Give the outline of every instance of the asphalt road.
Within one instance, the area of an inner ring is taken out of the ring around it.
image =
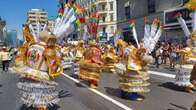
[[[123,110],[122,105],[131,109],[136,110],[189,110],[194,101],[196,101],[196,93],[192,94],[187,93],[182,91],[172,83],[174,79],[161,76],[157,75],[152,75],[150,80],[151,84],[150,88],[152,92],[145,94],[146,98],[143,102],[137,102],[131,101],[127,99],[122,99],[120,95],[120,91],[118,88],[118,76],[113,74],[107,73],[102,73],[101,78],[100,85],[98,89],[98,93],[95,91],[91,90],[83,85],[84,82],[78,83],[77,80],[75,82],[68,77],[63,76],[63,75],[56,79],[59,84],[58,88],[61,94],[61,100],[59,104],[59,110]],[[18,76],[9,72],[7,73],[0,71],[0,110],[20,110],[21,106],[20,100],[18,95],[18,91],[16,87],[16,84],[18,80]],[[66,70],[65,74],[72,76],[69,70]],[[164,72],[164,70],[161,71]],[[109,99],[106,98],[109,97]]]

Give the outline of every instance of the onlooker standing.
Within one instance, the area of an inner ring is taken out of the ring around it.
[[[167,52],[168,50],[168,56],[169,64],[171,64],[171,54],[174,48],[174,44],[172,43],[168,43],[169,45]]]
[[[175,46],[172,44],[170,48],[170,68],[173,69],[174,69],[177,61],[177,55]]]
[[[176,61],[177,64],[182,64],[180,63],[181,61],[181,55],[180,50],[181,52],[182,47],[179,43],[176,47],[176,52],[177,56]]]
[[[1,62],[2,60],[3,71],[8,71],[9,65],[9,59],[10,61],[9,57],[9,53],[6,48],[7,47],[3,47],[2,51],[0,52]]]
[[[196,65],[195,63],[192,71],[191,74],[191,80],[190,78],[191,83],[195,86],[196,89]],[[196,104],[195,102],[195,106],[196,108]]]
[[[167,42],[165,45],[164,43],[163,52],[163,63],[166,64],[167,62],[167,58],[169,58],[169,54],[168,50],[169,48],[169,44]]]
[[[160,62],[161,58],[162,50],[162,46],[158,47],[155,51],[155,64],[158,69],[159,67],[159,65],[163,62]]]

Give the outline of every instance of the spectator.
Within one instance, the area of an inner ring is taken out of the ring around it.
[[[164,43],[163,50],[163,63],[166,64],[167,62],[167,58],[169,58],[169,50],[168,52],[169,48],[169,44],[167,42],[165,45]]]
[[[181,58],[181,52],[180,54],[181,48],[182,50],[181,44],[178,44],[176,47],[176,56],[177,54],[176,60],[176,64],[180,64]]]
[[[6,48],[7,47],[3,47],[2,51],[0,53],[2,63],[3,69],[3,71],[8,71],[9,65],[9,59],[10,61],[9,57],[9,53]]]
[[[191,74],[191,80],[190,78],[191,83],[195,86],[196,89],[196,65],[195,63],[192,71]],[[196,107],[196,102],[195,105]]]
[[[169,49],[170,57],[170,68],[173,69],[174,69],[177,61],[177,56],[176,49],[174,45],[175,44],[171,44],[170,49],[169,47],[170,51]]]
[[[163,47],[160,45],[155,51],[155,64],[158,69],[159,67],[159,65],[163,62],[159,60],[161,60],[161,56]]]

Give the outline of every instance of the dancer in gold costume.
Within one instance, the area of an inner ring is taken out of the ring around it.
[[[102,65],[103,64],[101,60],[101,50],[98,46],[95,41],[91,41],[89,45],[90,47],[85,51],[84,55],[84,59],[80,61],[80,72],[79,77],[82,79],[89,81],[91,89],[92,88],[97,88],[99,80],[100,80],[100,76]]]
[[[113,47],[109,45],[107,45],[107,46],[102,57],[104,65],[104,67],[103,67],[105,71],[115,73],[115,65],[118,61],[118,56],[116,54],[114,47]]]
[[[39,110],[47,110],[48,106],[55,104],[57,104],[59,100],[58,95],[58,93],[56,89],[57,83],[53,81],[54,78],[58,76],[63,72],[61,66],[60,68],[61,59],[58,53],[55,43],[56,43],[56,39],[54,35],[48,34],[48,32],[44,32],[40,34],[40,36],[45,38],[41,40],[46,44],[40,44],[39,42],[35,42],[34,38],[33,37],[30,33],[29,29],[27,25],[25,25],[24,30],[24,35],[26,42],[19,48],[18,53],[16,59],[16,63],[14,67],[13,66],[13,70],[22,76],[17,84],[18,88],[20,91],[21,95],[21,99],[24,104],[29,107],[34,107],[38,109]]]
[[[119,74],[120,78],[119,83],[120,81],[120,88],[122,91],[122,97],[125,97],[125,94],[130,93],[131,93],[129,98],[132,100],[135,100],[140,101],[144,99],[145,98],[137,93],[143,93],[151,91],[147,88],[150,84],[146,81],[149,79],[149,74],[147,73],[148,69],[147,66],[152,60],[152,59],[148,54],[147,56],[147,52],[145,48],[134,48],[133,46],[129,46],[131,47],[128,47],[130,51],[129,52],[125,57],[122,62],[124,63],[116,65],[117,67],[117,73]]]
[[[156,44],[158,40],[161,35],[161,29],[160,22],[157,22],[157,18],[156,20],[155,18],[152,24],[149,24],[149,23],[145,25],[145,29],[144,44],[139,44],[137,39],[136,28],[135,30],[135,25],[132,25],[132,28],[135,41],[136,41],[137,47],[136,47],[132,45],[127,45],[123,40],[119,40],[118,43],[120,52],[121,60],[116,66],[117,70],[116,70],[120,77],[120,81],[119,79],[120,84],[120,88],[122,92],[122,97],[126,97],[127,96],[132,100],[140,101],[144,100],[145,97],[138,93],[146,93],[150,91],[151,90],[147,87],[151,84],[147,81],[149,80],[148,65],[149,64],[153,61],[153,58],[148,54],[152,51]],[[153,32],[152,32],[148,29],[151,28]]]
[[[78,41],[78,46],[77,44],[75,51],[76,51],[75,54],[76,52],[75,57],[75,62],[78,62],[83,59],[85,50],[84,45],[84,41]]]
[[[47,110],[55,105],[59,103],[59,93],[57,90],[58,83],[56,83],[54,79],[58,76],[63,73],[63,69],[61,66],[61,57],[60,50],[61,46],[58,45],[57,42],[64,37],[66,37],[76,30],[74,27],[74,23],[77,19],[76,14],[73,10],[73,7],[64,7],[64,3],[61,3],[61,9],[67,10],[67,13],[63,13],[61,17],[59,16],[56,20],[55,25],[51,32],[48,32],[47,25],[48,24],[44,24],[44,28],[42,28],[42,24],[37,19],[36,26],[36,30],[34,30],[31,23],[24,24],[23,32],[25,41],[23,45],[18,49],[18,51],[15,62],[15,66],[11,69],[15,72],[20,75],[20,79],[17,84],[20,94],[20,98],[25,107],[27,107],[23,109],[27,110],[31,107],[37,110]],[[63,21],[70,18],[74,18],[67,21]]]
[[[176,79],[175,84],[177,85],[185,88],[185,92],[186,91],[190,93],[193,93],[193,89],[194,91],[196,88],[196,71],[195,73],[196,65],[196,4],[195,0],[191,0],[186,4],[187,10],[188,8],[191,12],[191,16],[193,20],[192,25],[192,32],[190,32],[181,14],[179,13],[176,14],[177,19],[181,26],[184,32],[184,33],[188,39],[187,42],[188,47],[185,48],[180,51],[181,54],[185,55],[185,61],[183,61],[183,64],[181,64],[176,75]]]

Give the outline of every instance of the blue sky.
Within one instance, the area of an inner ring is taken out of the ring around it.
[[[48,11],[48,17],[54,16],[58,15],[57,14],[58,7],[57,9],[58,4],[58,0],[0,0],[0,15],[3,20],[6,20],[7,24],[7,28],[10,29],[16,29],[21,36],[22,30],[22,24],[25,23],[25,22],[27,18],[27,14],[28,10],[32,9],[33,8],[40,8],[44,9]]]

